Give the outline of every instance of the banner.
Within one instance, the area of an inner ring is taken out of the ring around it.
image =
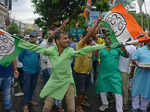
[[[119,42],[127,42],[133,40],[138,40],[140,42],[148,41],[149,39],[148,35],[146,34],[142,28],[141,28],[133,17],[134,16],[130,15],[123,5],[121,3],[119,4],[112,9],[112,10],[108,12],[104,18],[104,22],[105,20],[111,27],[115,34],[116,38],[118,41]]]
[[[90,14],[90,23],[92,23],[96,20],[98,19],[100,12],[98,11],[91,11]]]
[[[76,38],[77,43],[80,39],[80,37],[85,31],[85,30],[81,28],[74,28],[70,29],[71,36],[72,35],[76,37]]]

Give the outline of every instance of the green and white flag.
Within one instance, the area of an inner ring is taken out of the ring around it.
[[[22,50],[22,48],[19,48],[18,45],[20,39],[19,38],[17,35],[13,35],[13,36],[1,29],[0,30],[0,65],[1,65],[5,67],[6,67],[11,64],[14,59],[19,55]]]

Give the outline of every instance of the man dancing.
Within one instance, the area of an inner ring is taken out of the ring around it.
[[[43,112],[51,112],[54,102],[57,98],[57,100],[61,100],[65,97],[66,102],[67,106],[67,111],[70,112],[75,112],[75,100],[74,102],[75,90],[76,92],[74,81],[72,75],[71,63],[72,63],[74,56],[81,56],[86,55],[86,54],[98,49],[104,48],[106,46],[102,45],[88,46],[84,48],[77,51],[75,51],[71,48],[68,47],[69,43],[68,35],[65,33],[60,32],[56,32],[54,35],[56,45],[53,46],[48,48],[42,48],[39,46],[26,42],[23,40],[20,41],[19,46],[19,47],[31,50],[42,54],[48,56],[51,62],[52,66],[52,72],[51,77],[46,84],[42,90],[40,96],[42,98],[47,97],[45,101],[45,106],[44,104]],[[90,30],[86,36],[89,37],[92,35],[101,19],[100,17],[97,21],[97,22],[94,27]]]

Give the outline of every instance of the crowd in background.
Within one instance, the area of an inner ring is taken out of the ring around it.
[[[59,112],[64,112],[62,104],[62,99],[65,97],[68,112],[84,112],[82,107],[83,105],[90,109],[90,105],[87,101],[87,90],[92,87],[96,87],[96,92],[100,97],[99,101],[102,101],[102,105],[99,106],[99,111],[102,112],[106,111],[109,107],[109,102],[107,98],[108,95],[113,94],[115,99],[117,112],[129,112],[129,99],[130,93],[132,98],[132,112],[147,112],[147,107],[150,101],[150,42],[135,44],[137,45],[124,45],[116,47],[111,47],[112,43],[109,36],[104,34],[104,38],[100,38],[98,32],[101,28],[98,24],[93,27],[87,27],[86,32],[81,35],[80,40],[76,41],[76,37],[67,32],[61,32],[49,31],[49,35],[47,37],[46,33],[42,32],[39,39],[38,36],[34,31],[30,34],[29,38],[23,38],[23,40],[27,41],[32,44],[27,48],[23,49],[19,55],[14,62],[7,67],[0,66],[0,87],[3,93],[3,95],[6,112],[10,112],[12,104],[11,103],[11,80],[14,74],[14,86],[20,86],[20,91],[14,95],[17,96],[24,95],[24,112],[29,112],[28,105],[36,105],[39,103],[32,100],[33,93],[36,87],[38,78],[42,78],[43,83],[44,83],[42,92],[40,95],[45,101],[43,108],[43,112],[50,112],[52,108],[53,104],[56,104]],[[94,47],[98,44],[101,45],[105,44],[105,47],[100,47],[98,48]],[[73,53],[73,61],[68,60]],[[141,64],[149,64],[149,67],[146,67]],[[75,104],[75,97],[76,95],[77,104]],[[68,75],[71,71],[72,76]],[[55,80],[59,80],[59,82],[54,82]],[[71,70],[66,67],[70,66]],[[34,43],[37,47],[33,46]],[[34,52],[34,47],[36,49]],[[61,47],[63,49],[61,52]],[[41,51],[44,49],[46,51]]]

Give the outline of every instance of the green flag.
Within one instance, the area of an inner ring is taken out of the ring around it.
[[[11,64],[14,59],[19,55],[22,50],[22,48],[19,48],[18,45],[20,38],[19,40],[19,36],[15,35],[13,35],[13,36],[6,32],[0,29],[0,65],[1,65],[5,67],[6,67]]]
[[[116,38],[115,34],[112,29],[110,25],[105,21],[101,21],[100,24],[105,26],[109,31],[110,35],[109,33],[110,37],[110,39],[112,43],[110,46],[112,48],[120,47],[124,44],[118,42],[118,40]]]

